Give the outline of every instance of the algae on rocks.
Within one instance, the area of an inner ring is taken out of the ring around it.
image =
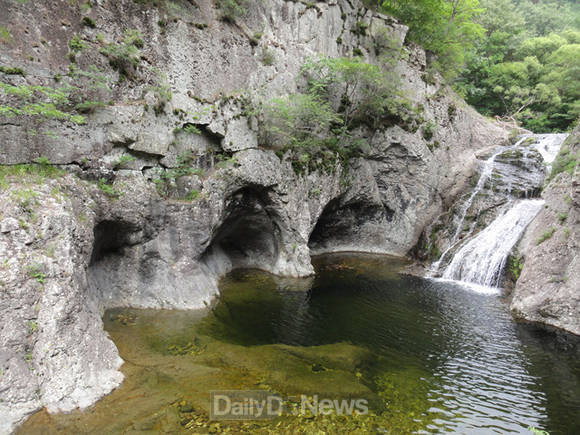
[[[51,108],[51,119],[2,110],[0,165],[29,164],[41,156],[70,175],[28,188],[20,177],[4,177],[1,186],[0,251],[9,264],[0,270],[3,291],[0,308],[3,375],[0,382],[8,392],[2,405],[1,430],[9,431],[36,410],[46,406],[51,412],[89,406],[121,382],[119,354],[101,327],[100,310],[115,307],[203,309],[218,293],[217,280],[232,268],[255,267],[283,276],[302,277],[313,274],[310,253],[349,250],[407,255],[424,229],[465,187],[476,166],[475,151],[503,142],[508,133],[463,104],[435,75],[425,82],[427,68],[425,52],[404,40],[407,28],[391,18],[373,12],[357,0],[309,4],[279,0],[243,3],[248,13],[235,16],[235,26],[210,2],[91,2],[89,12],[76,3],[37,2],[33,5],[0,0],[0,25],[8,28],[13,38],[0,46],[1,61],[24,72],[0,71],[2,105],[15,103],[13,88],[37,86],[32,103],[37,110]],[[358,49],[365,59],[350,62],[378,67],[385,50],[402,54],[391,57],[389,65],[408,101],[401,112],[405,119],[374,119],[369,127],[361,113],[351,119],[349,137],[366,143],[348,162],[331,158],[332,170],[308,164],[297,175],[291,161],[258,141],[258,120],[248,112],[248,94],[270,99],[298,93],[302,66],[310,55],[342,60]],[[44,90],[55,90],[74,79],[75,70],[95,95],[79,103],[104,102],[82,106],[83,123],[74,123],[77,110],[64,101],[61,109]],[[13,192],[24,189],[33,191],[39,206],[29,212]],[[44,292],[29,271],[30,262],[41,265]],[[438,125],[427,142],[417,120]],[[262,55],[268,49],[276,61],[265,66]],[[30,28],[38,29],[47,44],[39,43]],[[36,321],[39,329],[30,336],[29,321]],[[393,43],[376,51],[387,39]],[[86,25],[88,15],[96,26]],[[353,26],[366,31],[351,33]]]

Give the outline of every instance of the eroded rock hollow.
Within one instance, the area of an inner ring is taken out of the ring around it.
[[[256,267],[282,276],[305,277],[313,273],[310,254],[343,250],[405,255],[415,246],[424,228],[462,193],[477,168],[476,151],[495,147],[507,140],[507,133],[468,107],[435,75],[427,72],[425,52],[405,40],[406,27],[363,6],[362,2],[342,0],[309,5],[285,0],[252,3],[248,16],[235,25],[222,19],[211,1],[180,2],[180,14],[128,0],[93,1],[87,13],[97,26],[83,26],[81,8],[67,1],[18,4],[0,0],[1,22],[14,28],[13,41],[2,47],[1,62],[25,69],[25,76],[0,73],[2,80],[12,86],[55,86],[54,77],[63,77],[72,67],[91,72],[91,64],[109,74],[110,102],[87,113],[85,123],[75,123],[76,118],[36,120],[21,115],[0,122],[0,165],[36,164],[20,173],[6,172],[0,191],[0,346],[0,432],[9,432],[33,412],[45,406],[51,412],[88,406],[121,383],[120,357],[101,325],[102,310],[117,306],[193,309],[209,304],[218,293],[218,278],[235,267]],[[399,86],[417,114],[413,123],[393,117],[373,128],[362,124],[349,133],[367,143],[356,157],[298,170],[294,160],[261,138],[257,118],[247,110],[246,99],[265,100],[295,92],[301,87],[301,68],[310,56],[350,57],[354,54],[373,65],[381,64],[379,42],[384,35],[395,41],[401,52],[386,68],[400,80]],[[123,64],[111,50],[111,44],[140,46],[140,55]],[[143,41],[131,40],[131,30],[143,36]],[[37,38],[51,41],[37,47]],[[58,173],[47,171],[46,160]],[[360,22],[364,31],[351,31]]]

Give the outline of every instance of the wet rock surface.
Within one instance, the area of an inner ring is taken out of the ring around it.
[[[376,63],[374,34],[380,26],[403,45],[406,27],[364,8],[359,2],[342,1],[317,4],[316,8],[290,1],[257,2],[237,25],[222,21],[211,1],[181,2],[179,13],[165,8],[149,8],[129,0],[94,2],[86,13],[96,22],[96,28],[81,25],[81,8],[67,2],[17,3],[0,0],[0,24],[9,27],[13,38],[0,48],[1,63],[24,69],[27,76],[0,74],[1,80],[14,86],[35,84],[49,86],[71,68],[70,41],[77,35],[94,49],[74,53],[76,67],[87,69],[92,65],[110,69],[109,60],[98,51],[112,42],[121,44],[128,26],[146,36],[138,67],[128,70],[125,80],[115,71],[109,81],[111,103],[86,115],[86,124],[52,120],[40,125],[21,115],[0,122],[0,162],[5,173],[0,191],[0,309],[1,377],[0,432],[10,431],[33,411],[45,406],[50,412],[88,406],[122,382],[118,352],[102,329],[101,314],[105,308],[124,306],[147,308],[201,308],[218,294],[217,279],[234,267],[256,267],[282,276],[303,277],[313,274],[310,254],[342,250],[365,251],[405,255],[417,242],[423,229],[464,191],[477,168],[476,152],[504,143],[507,133],[470,109],[436,78],[434,84],[424,82],[425,53],[411,44],[404,45],[405,58],[393,65],[410,100],[423,107],[422,117],[436,126],[428,141],[420,129],[413,130],[394,125],[374,131],[360,131],[370,145],[360,156],[326,170],[295,172],[290,161],[257,141],[256,121],[246,112],[241,90],[267,98],[296,91],[300,67],[310,55],[349,56],[358,47],[367,62]],[[28,164],[41,157],[65,170],[68,175],[29,177],[19,173],[14,164]],[[358,35],[350,31],[360,19],[369,25],[367,35]],[[263,65],[262,50],[272,50],[274,65]],[[163,97],[165,86],[172,91],[171,98]]]
[[[522,139],[518,143],[508,147],[502,147],[479,155],[479,170],[470,180],[471,188],[454,204],[427,227],[414,251],[415,255],[422,261],[435,261],[436,269],[434,273],[439,274],[452,259],[454,254],[464,243],[486,227],[499,215],[509,208],[519,199],[539,197],[547,174],[546,165],[542,156],[538,150],[531,146],[532,141]]]
[[[523,267],[513,293],[513,298],[510,306],[513,313],[522,319],[556,327],[580,335],[580,229],[580,168],[576,165],[571,171],[565,170],[557,174],[549,183],[542,194],[546,204],[529,227],[519,246],[519,251]],[[577,128],[564,143],[554,165],[558,164],[558,159],[577,159],[580,154],[580,132]]]

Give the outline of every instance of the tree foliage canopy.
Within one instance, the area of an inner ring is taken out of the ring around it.
[[[411,2],[400,0],[384,0],[379,3],[382,10],[398,17],[411,28],[408,37],[437,55],[435,65],[467,101],[485,115],[512,117],[528,128],[538,132],[570,129],[580,115],[579,90],[580,55],[578,47],[580,43],[580,6],[576,0],[419,0]]]

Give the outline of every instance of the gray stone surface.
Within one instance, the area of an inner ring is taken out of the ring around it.
[[[580,336],[580,167],[577,166],[573,175],[563,172],[556,176],[543,191],[542,196],[546,201],[545,206],[528,228],[519,246],[519,252],[523,255],[524,267],[515,287],[510,307],[513,313],[524,320],[532,321],[564,329]],[[570,154],[580,155],[580,131],[577,127],[562,146],[568,147]],[[539,241],[546,238],[546,233],[552,233],[551,237],[540,243]]]
[[[63,2],[30,2],[19,6],[9,0],[0,0],[0,25],[6,25],[13,33],[13,41],[0,47],[3,64],[25,68],[28,77],[0,76],[11,83],[52,83],[53,74],[68,72],[68,42],[76,32],[94,44],[94,50],[77,55],[77,64],[96,64],[107,68],[107,61],[98,52],[97,32],[104,34],[105,42],[119,41],[125,28],[136,28],[146,36],[136,80],[119,80],[117,72],[110,75],[114,103],[87,116],[87,124],[79,126],[56,121],[40,126],[17,116],[0,122],[0,164],[26,163],[43,156],[75,175],[35,182],[22,177],[7,177],[7,187],[0,190],[0,395],[0,433],[9,432],[31,413],[45,406],[50,412],[86,407],[121,383],[120,358],[102,327],[101,314],[107,307],[200,308],[218,293],[217,279],[232,268],[252,266],[292,278],[312,275],[311,253],[344,250],[379,252],[404,255],[416,244],[421,233],[466,187],[477,166],[476,153],[506,141],[507,133],[470,109],[448,88],[424,82],[425,54],[415,46],[404,45],[408,60],[395,66],[410,99],[424,106],[423,116],[436,126],[432,141],[425,140],[420,129],[412,133],[394,125],[376,132],[359,131],[372,145],[348,166],[296,175],[290,162],[257,144],[254,120],[245,117],[243,91],[258,100],[296,91],[301,64],[310,55],[346,56],[359,46],[369,62],[376,62],[373,37],[381,25],[402,44],[407,30],[391,18],[372,14],[357,1],[318,2],[315,8],[293,1],[254,2],[248,15],[235,26],[221,21],[210,0],[180,3],[180,13],[143,6],[131,0],[99,0],[87,13],[97,22],[97,30],[82,28],[79,6]],[[174,94],[162,113],[154,114],[159,76],[149,66],[157,67]],[[349,31],[360,18],[370,24],[371,33],[360,37]],[[112,183],[114,198],[97,188],[93,182],[102,179]],[[175,173],[185,156],[196,170],[194,174]],[[274,52],[274,65],[263,65],[260,57],[266,47]],[[125,153],[135,158],[121,167],[115,165]],[[182,131],[190,123],[201,130],[199,135]],[[257,32],[263,32],[255,46],[250,38]],[[48,40],[30,53],[40,37]],[[157,24],[160,19],[168,20],[164,30]],[[30,130],[56,133],[33,135]]]
[[[537,150],[528,146],[508,147],[502,153],[501,148],[483,148],[478,154],[480,170],[469,179],[469,188],[462,193],[454,203],[448,203],[448,207],[433,221],[426,225],[414,253],[419,260],[438,261],[431,272],[424,272],[428,275],[437,275],[443,272],[455,254],[465,242],[487,226],[516,199],[539,197],[546,175],[546,170],[543,158]],[[485,162],[496,152],[500,152],[494,159],[492,171],[479,192],[475,193],[474,188],[479,182]],[[456,185],[449,188],[456,191]],[[453,199],[450,194],[447,199]]]
[[[103,331],[98,300],[88,291],[86,273],[93,239],[92,226],[96,215],[93,209],[96,204],[90,197],[90,190],[70,174],[61,181],[45,180],[43,184],[12,183],[0,192],[0,212],[4,218],[3,222],[17,222],[20,228],[0,235],[0,314],[0,391],[2,399],[0,403],[0,433],[6,433],[25,416],[43,406],[51,412],[72,410],[77,407],[86,407],[118,385],[124,377],[118,370],[122,363],[114,345]]]

